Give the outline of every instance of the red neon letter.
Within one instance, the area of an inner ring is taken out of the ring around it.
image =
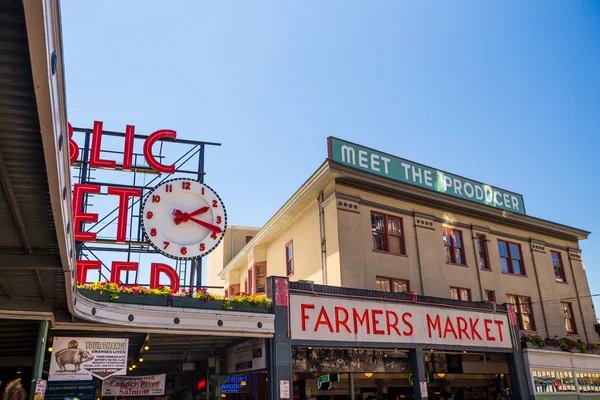
[[[144,156],[149,166],[155,170],[162,173],[173,174],[175,171],[175,165],[166,166],[158,162],[154,157],[152,153],[152,148],[154,143],[158,140],[162,138],[169,138],[176,139],[176,132],[172,130],[160,130],[151,134],[146,140],[144,144]]]
[[[391,330],[393,329],[399,337],[401,334],[397,327],[399,320],[397,314],[393,311],[388,311],[390,310],[386,311],[386,316],[387,334],[391,336]],[[393,317],[393,321],[392,323],[392,318],[390,317]]]
[[[310,319],[308,315],[306,315],[306,309],[314,309],[315,307],[314,305],[310,304],[301,304],[301,308],[302,326],[302,330],[305,331],[306,331],[306,320]]]
[[[366,325],[366,328],[367,334],[370,334],[370,328],[369,315],[368,310],[365,310],[362,316],[362,319],[361,317],[355,308],[353,308],[354,333],[358,333],[358,326],[359,322],[362,325]]]
[[[462,339],[463,335],[464,334],[466,338],[470,340],[471,339],[467,331],[468,328],[468,324],[465,318],[461,317],[457,317],[457,321],[459,338]]]
[[[124,151],[123,162],[123,170],[131,170],[132,166],[133,153],[134,141],[134,131],[135,127],[127,124],[125,135]]]
[[[180,283],[179,277],[174,269],[168,265],[161,263],[151,263],[150,282],[150,288],[155,289],[159,288],[160,284],[160,274],[163,273],[168,276],[170,280],[170,284],[169,286],[172,292],[174,293],[179,291]]]
[[[477,336],[479,340],[483,340],[483,339],[477,330],[477,325],[479,321],[478,317],[474,322],[471,318],[469,319],[471,331],[471,337],[472,337],[474,341],[476,336]]]
[[[77,260],[76,262],[77,276],[77,280],[78,284],[85,284],[87,279],[87,272],[90,270],[100,270],[102,265],[101,261],[91,260]]]
[[[92,145],[90,155],[90,166],[93,167],[105,168],[114,169],[116,165],[116,161],[112,160],[102,160],[100,157],[100,153],[102,137],[102,130],[103,122],[95,121],[94,123],[92,139]]]
[[[378,322],[377,316],[382,315],[383,315],[383,311],[381,310],[371,310],[372,319],[373,323],[373,334],[380,335],[384,335],[386,331],[377,328],[377,327],[380,322],[379,320]]]
[[[142,196],[142,190],[140,189],[117,187],[108,187],[108,195],[115,195],[119,196],[118,222],[117,227],[117,234],[116,236],[117,242],[125,242],[126,240],[127,221],[128,213],[128,207],[129,197],[138,197]]]
[[[450,317],[447,317],[445,328],[443,336],[445,339],[449,331],[450,332],[454,335],[455,339],[459,338],[458,337],[452,323],[452,321]]]
[[[334,331],[329,318],[327,314],[326,310],[324,306],[322,306],[319,314],[317,322],[315,325],[314,331],[317,332],[320,325],[325,325],[329,328],[330,332]]]
[[[402,319],[403,323],[410,329],[408,331],[404,331],[403,334],[406,336],[412,336],[413,332],[414,334],[414,329],[412,324],[411,322],[408,318],[412,319],[412,314],[408,312],[406,312],[402,315]]]
[[[120,284],[120,277],[122,271],[134,271],[134,272],[138,270],[138,262],[129,262],[113,261],[112,264],[110,281],[113,283]]]
[[[95,241],[96,237],[96,233],[90,232],[81,232],[82,222],[89,222],[94,223],[98,221],[98,214],[94,213],[85,213],[82,211],[83,201],[83,193],[100,193],[100,185],[82,184],[75,184],[73,190],[73,215],[74,237],[76,241]]]
[[[435,331],[435,329],[439,330],[438,335],[441,339],[442,335],[441,328],[441,324],[439,315],[435,317],[435,321],[432,321],[430,316],[431,315],[427,314],[427,319],[428,333],[429,337],[432,337],[432,327]]]
[[[486,334],[486,339],[489,341],[494,341],[496,340],[495,337],[491,336],[490,334],[491,330],[489,326],[489,325],[493,323],[493,321],[488,319],[487,319],[485,320],[484,321],[485,332]]]
[[[349,318],[349,314],[347,310],[345,308],[341,307],[335,307],[335,310],[336,332],[340,333],[340,326],[342,326],[346,329],[348,333],[351,333],[351,331],[347,324]],[[340,317],[340,311],[344,314],[344,318],[343,321]]]
[[[500,320],[496,320],[493,322],[497,325],[498,329],[498,330],[500,341],[504,341],[502,329],[503,323],[504,322]]]
[[[71,164],[77,159],[79,154],[79,150],[78,146],[74,140],[72,138],[73,134],[73,130],[72,126],[69,122],[68,124],[68,128],[69,146],[69,152],[70,162]]]

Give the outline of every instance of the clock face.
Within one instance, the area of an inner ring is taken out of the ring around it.
[[[194,180],[181,178],[167,181],[160,184],[147,194],[141,209],[142,228],[148,241],[154,248],[167,257],[178,259],[188,259],[200,257],[208,254],[217,246],[224,236],[227,224],[227,216],[225,208],[219,196],[211,188],[206,185]]]

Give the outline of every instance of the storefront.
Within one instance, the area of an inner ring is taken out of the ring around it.
[[[527,393],[527,381],[514,318],[507,307],[488,303],[463,302],[401,293],[390,293],[330,287],[303,283],[287,282],[289,286],[289,330],[293,392],[293,398],[303,400],[352,400],[414,398],[494,399],[521,398],[521,393]]]
[[[560,397],[562,399],[576,399],[580,398],[599,399],[600,395],[600,354],[584,354],[559,351],[528,349],[523,352],[526,365],[530,372],[532,395],[536,399],[548,399]]]

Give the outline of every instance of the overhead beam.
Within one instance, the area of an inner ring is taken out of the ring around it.
[[[27,254],[32,254],[32,247],[26,232],[26,230],[18,204],[9,176],[2,154],[0,152],[0,180],[14,220],[22,243]]]
[[[43,285],[41,276],[39,270],[35,269],[33,272],[38,290],[43,301],[46,301],[47,298],[45,290]]]
[[[9,283],[2,273],[0,271],[0,285],[3,289],[7,296],[8,296],[9,300],[13,300],[15,296],[15,295]]]
[[[26,270],[43,270],[62,271],[62,268],[59,255],[23,255],[9,254],[11,255],[3,254],[5,255],[0,254],[0,270],[18,269],[19,271]]]

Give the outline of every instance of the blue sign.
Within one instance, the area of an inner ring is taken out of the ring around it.
[[[236,393],[250,393],[250,380],[248,375],[236,375],[234,376],[228,376],[223,384],[222,383],[221,392],[226,394],[229,393],[231,394]]]
[[[96,400],[96,382],[92,380],[90,381],[49,381],[47,387],[44,398],[47,400]]]

